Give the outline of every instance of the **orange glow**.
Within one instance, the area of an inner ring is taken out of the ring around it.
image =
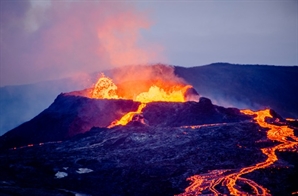
[[[51,144],[60,143],[63,141],[54,141],[50,142],[43,143],[33,144],[27,144],[26,146],[14,147],[9,150],[15,150],[20,149],[33,147],[38,145],[41,146],[47,144]]]
[[[107,77],[102,74],[101,76],[95,85],[95,86],[92,92],[92,98],[110,99],[117,99],[118,97],[117,93],[116,95],[117,86],[113,83],[111,79]]]
[[[187,89],[191,87],[191,86],[186,85],[188,86],[181,87],[181,89],[175,91],[167,92],[163,89],[156,86],[151,86],[149,90],[140,94],[137,96],[136,96],[135,100],[140,102],[145,103],[156,101],[176,102],[184,102],[184,94]]]
[[[143,108],[145,108],[147,103],[156,101],[175,102],[182,102],[186,101],[184,95],[187,90],[193,86],[177,83],[177,84],[170,83],[170,84],[166,82],[161,80],[149,81],[139,81],[137,85],[142,86],[142,92],[132,96],[132,92],[125,92],[124,88],[121,89],[121,97],[118,92],[118,88],[111,79],[107,77],[102,74],[95,85],[91,94],[91,98],[104,99],[131,99],[141,103],[136,111],[129,112],[120,119],[113,122],[108,126],[109,128],[113,127],[117,125],[125,125],[132,120],[133,116],[142,112]],[[153,84],[150,87],[149,84]]]
[[[187,89],[192,88],[192,85],[179,84],[171,83],[160,80],[150,81],[138,81],[135,85],[130,84],[129,87],[132,89],[125,88],[120,83],[120,89],[116,85],[111,79],[107,77],[102,73],[101,76],[98,80],[93,89],[91,94],[91,98],[104,99],[131,99],[138,102],[147,103],[155,101],[178,102],[184,102],[185,100],[184,95]],[[137,94],[132,95],[134,90],[135,90],[134,86],[139,86],[143,87],[138,89]],[[132,92],[125,92],[130,90]]]
[[[285,119],[288,121],[289,121],[293,122],[298,121],[297,119],[287,118]]]
[[[242,175],[256,171],[254,170],[265,168],[275,163],[278,159],[275,152],[278,151],[297,151],[298,139],[294,134],[294,130],[286,126],[282,125],[282,126],[270,124],[266,122],[266,118],[273,118],[268,109],[255,112],[250,110],[242,110],[241,112],[247,115],[255,115],[254,119],[260,126],[266,128],[270,128],[267,132],[267,138],[273,141],[277,141],[281,143],[274,146],[261,149],[262,153],[266,155],[267,159],[263,162],[258,163],[254,165],[242,168],[233,173],[229,173],[232,171],[226,170],[214,170],[206,174],[197,175],[187,178],[192,182],[190,186],[186,188],[184,193],[180,194],[182,196],[199,195],[203,194],[203,191],[210,191],[214,195],[223,195],[215,187],[219,185],[227,188],[229,192],[228,196],[229,195],[251,195],[251,193],[245,192],[239,184],[240,183],[236,184],[236,182],[240,182],[250,186],[253,191],[253,195],[270,195],[270,191],[264,187],[249,179],[241,177]],[[291,194],[297,194],[295,192]]]
[[[125,125],[131,121],[134,116],[134,115],[139,114],[143,111],[142,110],[146,105],[145,103],[141,103],[138,108],[137,111],[133,112],[129,112],[124,115],[120,120],[117,120],[111,123],[112,124],[107,127],[109,128],[119,125]]]

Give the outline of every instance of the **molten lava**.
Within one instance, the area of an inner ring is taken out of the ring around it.
[[[192,88],[192,86],[179,83],[176,84],[172,82],[169,84],[164,81],[158,80],[154,81],[147,82],[151,84],[155,82],[155,84],[152,84],[147,91],[144,91],[132,97],[133,100],[141,103],[136,111],[129,112],[123,115],[122,118],[113,122],[108,126],[109,128],[113,127],[117,125],[125,125],[133,119],[134,115],[142,113],[143,108],[145,108],[147,103],[156,101],[175,102],[186,102],[185,94],[188,89]],[[120,93],[125,96],[120,96],[118,92],[118,88],[111,79],[107,77],[102,74],[95,85],[90,98],[105,99],[131,99],[129,93],[122,92]],[[148,86],[148,84],[139,84],[136,85],[144,86]],[[145,82],[147,81],[142,81]]]
[[[116,92],[117,90],[117,86],[113,83],[111,79],[107,77],[102,74],[100,78],[98,80],[94,87],[93,91],[92,92],[91,98],[106,99],[118,99],[118,96]]]
[[[192,87],[189,85],[187,85],[182,87],[179,90],[175,91],[167,92],[163,89],[156,86],[151,86],[148,92],[144,92],[138,95],[135,100],[140,102],[145,103],[156,101],[176,102],[183,102],[185,101],[184,96],[185,90]]]
[[[133,117],[137,114],[139,114],[143,111],[142,110],[146,105],[145,103],[141,103],[138,108],[137,111],[133,112],[129,112],[127,113],[123,116],[122,117],[120,120],[113,121],[108,127],[109,128],[119,125],[125,125],[131,121]]]
[[[242,175],[256,171],[254,170],[265,168],[273,164],[279,159],[276,155],[276,151],[297,151],[298,139],[294,134],[294,130],[285,125],[282,126],[270,124],[266,122],[266,118],[272,118],[269,108],[268,109],[255,112],[250,110],[242,110],[241,112],[247,115],[257,115],[254,119],[261,127],[268,128],[267,135],[267,139],[280,142],[276,146],[260,149],[267,157],[265,161],[258,163],[254,165],[239,169],[233,173],[231,170],[214,170],[206,174],[192,176],[188,178],[192,183],[189,187],[185,189],[185,193],[180,194],[181,196],[200,195],[204,193],[209,192],[213,195],[226,195],[226,193],[221,193],[216,187],[226,187],[229,193],[227,195],[270,195],[269,190],[253,181],[249,179],[241,177]],[[241,182],[241,184],[245,184],[251,187],[254,194],[245,192],[242,188],[237,182]]]

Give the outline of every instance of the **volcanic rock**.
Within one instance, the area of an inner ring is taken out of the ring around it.
[[[103,128],[93,128],[89,131],[75,136],[70,139],[60,143],[47,143],[43,145],[4,151],[0,152],[0,194],[9,195],[22,195],[30,193],[30,195],[73,195],[77,194],[88,195],[161,195],[165,196],[182,193],[189,183],[185,180],[192,175],[206,173],[211,170],[217,170],[224,169],[230,171],[235,171],[241,168],[252,165],[267,159],[260,149],[262,145],[260,141],[266,141],[266,131],[253,122],[239,122],[213,125],[211,124],[192,127],[159,127],[147,126],[143,127],[127,126],[118,126],[111,129]],[[280,195],[282,190],[283,195],[288,195],[295,187],[296,177],[292,175],[291,182],[285,178],[278,178],[279,173],[271,173],[272,169],[268,168],[259,176],[257,172],[247,175],[256,181],[267,185],[273,195]],[[283,168],[289,167],[292,159],[286,157]],[[297,172],[297,168],[293,166],[286,170],[287,174]],[[62,179],[54,176],[59,172],[68,173]],[[270,184],[267,179],[268,175],[275,180]],[[279,189],[279,183],[288,185]],[[88,173],[77,172],[82,170],[90,172]],[[293,155],[297,160],[297,154]]]
[[[66,139],[80,133],[83,133],[90,130],[93,126],[100,127],[106,127],[111,124],[111,122],[122,117],[126,113],[133,110],[136,110],[140,103],[129,100],[106,100],[90,99],[85,97],[66,95],[68,94],[60,94],[50,106],[33,119],[13,129],[0,137],[0,148],[6,148],[50,141],[58,141]]]
[[[93,195],[171,195],[180,193],[188,185],[186,178],[199,172],[206,172],[211,169],[233,169],[252,164],[257,160],[262,160],[266,158],[261,152],[257,150],[254,141],[266,137],[265,133],[259,132],[257,126],[252,123],[239,123],[235,128],[234,124],[228,125],[205,127],[194,129],[190,128],[144,127],[120,126],[112,129],[100,128],[94,128],[90,131],[76,136],[65,142],[54,144],[47,144],[14,150],[0,154],[1,164],[0,181],[12,181],[12,185],[0,185],[0,193],[23,193],[20,191],[28,189],[46,193],[48,189],[61,190],[66,190]],[[81,168],[88,168],[94,172],[83,174],[76,173]],[[67,173],[63,178],[56,178],[57,171]],[[245,147],[246,149],[239,148],[238,145]],[[65,172],[64,167],[69,167]],[[252,157],[248,161],[246,157]]]
[[[201,97],[199,102],[172,103],[168,102],[152,102],[147,104],[143,111],[144,118],[148,121],[149,125],[154,126],[168,126],[172,127],[183,126],[195,125],[210,124],[218,123],[237,122],[247,120],[252,118],[242,114],[239,109],[233,108],[226,108],[214,105],[212,103],[210,99],[203,97]]]

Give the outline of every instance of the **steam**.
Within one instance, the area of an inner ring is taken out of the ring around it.
[[[216,105],[222,106],[227,108],[230,107],[241,109],[245,109],[249,108],[253,110],[259,110],[267,108],[264,106],[259,105],[261,104],[254,103],[251,101],[247,99],[248,100],[237,100],[236,98],[232,97],[223,98],[223,97],[211,95],[211,96],[208,97],[213,100],[211,101]]]
[[[119,1],[115,2],[101,1],[33,1],[25,0],[23,1],[9,1],[1,2],[2,7],[1,12],[2,38],[1,43],[2,61],[1,59],[2,73],[0,80],[1,86],[9,84],[21,84],[60,78],[68,77],[82,73],[87,73],[124,65],[155,63],[164,60],[162,53],[162,45],[148,43],[142,39],[142,32],[150,28],[153,23],[149,18],[146,12],[137,10],[135,6],[131,3]]]

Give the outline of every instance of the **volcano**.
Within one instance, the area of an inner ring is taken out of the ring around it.
[[[0,167],[0,193],[4,195],[286,195],[297,194],[298,168],[298,154],[297,121],[293,119],[284,119],[272,109],[257,111],[221,107],[214,104],[207,97],[201,97],[193,87],[179,79],[165,79],[155,78],[149,81],[134,82],[130,85],[124,82],[119,85],[114,84],[109,78],[102,75],[92,88],[73,92],[60,94],[50,106],[31,120],[13,129],[0,137]],[[131,87],[128,92],[127,86]]]

